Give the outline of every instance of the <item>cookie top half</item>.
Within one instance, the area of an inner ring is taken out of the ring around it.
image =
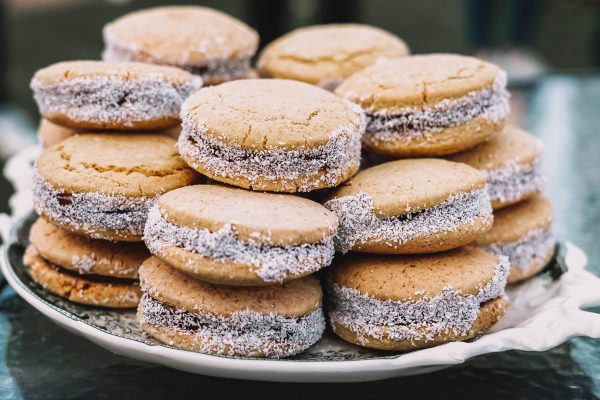
[[[342,79],[374,63],[380,58],[391,58],[408,56],[409,50],[405,43],[398,37],[386,31],[372,26],[357,24],[331,24],[329,25],[317,25],[297,29],[277,39],[265,47],[259,58],[258,64],[261,75],[268,77],[300,80],[313,84],[319,84],[328,79]]]
[[[185,66],[203,65],[215,60],[244,58],[253,55],[258,45],[258,34],[243,22],[219,11],[205,7],[191,6],[168,6],[147,9],[127,14],[106,25],[103,31],[104,39],[107,44],[135,52],[140,60],[162,64]]]
[[[125,81],[147,79],[160,80],[166,83],[174,86],[181,85],[186,85],[194,83],[198,88],[201,86],[201,80],[187,71],[174,67],[134,62],[116,62],[85,60],[79,60],[75,61],[66,61],[53,64],[37,71],[34,75],[32,81],[32,86],[38,83],[53,84],[58,84],[81,78],[87,79],[106,78],[119,78]]]
[[[545,230],[551,227],[553,216],[553,211],[550,199],[542,195],[537,194],[528,199],[513,205],[494,211],[494,222],[492,229],[480,236],[474,243],[480,246],[499,245],[511,243],[515,242],[523,238],[532,231],[539,230]]]
[[[372,197],[375,214],[379,217],[388,217],[414,213],[441,204],[451,196],[485,188],[486,174],[465,164],[438,159],[425,159],[399,160],[378,165],[361,171],[333,192],[328,200],[365,193]]]
[[[498,257],[479,249],[472,247],[464,247],[446,252],[424,255],[387,256],[362,254],[357,253],[340,258],[333,264],[332,281],[340,286],[353,289],[380,300],[407,301],[414,301],[438,295],[446,288],[451,288],[465,296],[478,294],[482,288],[489,284],[493,280],[500,261]]]
[[[530,165],[540,156],[541,150],[541,145],[539,140],[525,131],[513,125],[508,125],[499,133],[480,145],[472,149],[448,157],[449,160],[466,163],[478,169],[489,171],[504,167],[510,163],[521,165]]]
[[[98,192],[110,195],[120,195],[130,197],[154,197],[175,188],[188,185],[196,181],[198,175],[183,162],[176,151],[174,139],[168,136],[153,134],[134,134],[112,133],[93,134],[89,133],[70,137],[42,153],[36,164],[37,173],[51,185],[67,192],[84,193]]]
[[[194,313],[202,312],[228,316],[237,312],[249,310],[261,313],[273,313],[291,317],[297,317],[305,315],[316,310],[321,306],[322,294],[321,288],[318,280],[311,276],[291,281],[282,285],[275,285],[255,287],[240,287],[216,285],[197,280],[182,272],[171,267],[156,257],[151,257],[144,262],[139,271],[142,289],[155,299],[168,305]]]
[[[164,218],[170,223],[191,228],[204,229],[214,232],[230,225],[239,240],[246,241],[250,240],[269,245],[281,246],[288,245],[298,245],[306,243],[316,243],[334,235],[337,230],[338,222],[336,216],[320,204],[305,198],[289,195],[262,193],[214,185],[195,185],[174,190],[165,194],[159,198],[158,205]]]
[[[187,120],[200,134],[228,144],[255,151],[279,149],[286,150],[300,149],[308,150],[329,142],[335,132],[350,127],[353,132],[362,128],[362,113],[346,101],[323,89],[299,81],[271,79],[244,79],[206,88],[189,97],[182,106],[182,118],[185,130]]]
[[[472,57],[450,54],[430,54],[400,58],[378,63],[359,72],[344,81],[336,90],[336,94],[358,104],[369,112],[375,112],[383,110],[394,111],[410,107],[430,107],[438,104],[445,99],[452,99],[462,97],[474,92],[492,88],[497,79],[503,79],[505,74],[501,69],[490,63]]]

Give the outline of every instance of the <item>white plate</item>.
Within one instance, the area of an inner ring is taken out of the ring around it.
[[[511,306],[507,314],[491,332],[470,342],[449,344],[403,354],[372,351],[348,344],[329,333],[313,348],[291,359],[271,360],[228,358],[183,351],[162,344],[148,337],[137,327],[133,311],[113,311],[73,304],[59,298],[45,291],[33,282],[26,273],[21,261],[23,249],[31,222],[30,218],[19,220],[14,226],[8,242],[3,246],[0,256],[1,272],[18,294],[38,310],[66,329],[118,354],[195,373],[222,377],[257,380],[295,382],[324,382],[367,381],[425,373],[458,364],[477,355],[514,349],[530,351],[544,351],[560,344],[572,336],[600,337],[600,315],[584,311],[579,308],[600,305],[600,279],[584,269],[586,262],[585,253],[570,243],[566,243],[564,263],[569,270],[553,281],[548,272],[509,290]]]

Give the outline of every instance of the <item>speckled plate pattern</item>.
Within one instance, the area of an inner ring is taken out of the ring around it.
[[[234,378],[274,381],[319,382],[362,381],[425,373],[458,364],[478,355],[512,349],[542,351],[553,347],[573,336],[600,337],[600,315],[580,310],[585,307],[600,305],[600,279],[584,269],[587,260],[582,251],[570,243],[559,245],[554,259],[549,268],[531,280],[508,290],[511,306],[508,313],[491,332],[469,342],[448,344],[429,349],[403,353],[373,351],[348,344],[328,332],[314,347],[292,358],[277,360],[243,359],[214,356],[179,350],[156,341],[146,335],[137,325],[133,311],[113,311],[71,303],[49,293],[30,279],[21,261],[29,230],[35,216],[30,215],[14,222],[0,255],[0,263],[4,276],[17,293],[38,310],[66,329],[116,353],[200,374]]]

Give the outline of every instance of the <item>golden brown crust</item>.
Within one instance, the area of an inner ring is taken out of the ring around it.
[[[400,301],[419,300],[429,296],[433,297],[441,293],[445,287],[449,286],[466,296],[478,294],[480,289],[490,282],[494,276],[499,262],[498,257],[479,249],[468,246],[442,253],[419,255],[405,255],[387,256],[352,253],[344,257],[339,258],[333,263],[332,276],[333,282],[343,287],[355,289],[362,293],[383,301],[388,300]]]
[[[78,277],[62,272],[42,258],[33,247],[29,246],[26,250],[23,262],[33,280],[52,293],[76,303],[111,308],[131,308],[136,307],[141,296],[141,292],[138,284],[122,283],[107,283],[88,280],[84,276]]]
[[[436,232],[429,234],[425,234],[417,238],[400,243],[396,243],[388,239],[382,238],[376,238],[365,241],[358,241],[351,250],[369,253],[382,254],[412,254],[431,253],[445,251],[469,244],[478,238],[492,227],[493,219],[486,217],[478,217],[470,221],[459,224],[452,231]]]
[[[375,214],[379,217],[391,217],[420,211],[441,204],[451,195],[484,188],[486,180],[485,174],[465,164],[451,162],[439,159],[412,159],[388,162],[363,170],[333,192],[328,199],[333,199],[353,195],[364,192],[370,195],[373,200]]]
[[[532,263],[526,268],[519,268],[519,266],[511,266],[508,277],[507,282],[508,284],[512,284],[520,282],[529,278],[535,275],[539,272],[543,270],[550,262],[554,256],[555,248],[551,247],[545,254],[540,255],[534,259]]]
[[[495,80],[502,72],[497,66],[472,57],[462,56],[454,54],[431,54],[406,57],[391,60],[371,66],[352,76],[342,83],[336,90],[337,95],[347,98],[370,112],[385,110],[391,111],[409,107],[431,107],[445,99],[462,97],[473,91],[479,91],[493,86]]]
[[[145,130],[151,131],[167,129],[172,129],[180,122],[179,118],[173,117],[169,117],[138,120],[130,119],[126,121],[109,121],[75,120],[66,113],[55,113],[53,114],[45,113],[44,117],[55,124],[76,130],[106,130],[127,131],[133,133]]]
[[[194,6],[166,6],[146,9],[127,14],[106,25],[104,29],[104,37],[107,45],[115,45],[133,52],[140,61],[182,66],[186,67],[203,66],[212,61],[225,60],[233,60],[250,57],[254,54],[258,45],[258,34],[243,22],[219,11],[210,8]]]
[[[282,285],[277,285],[254,287],[239,287],[215,285],[192,278],[188,275],[170,266],[155,256],[145,261],[140,270],[140,277],[141,283],[150,296],[162,303],[191,312],[207,312],[222,315],[230,315],[241,310],[251,310],[261,313],[274,313],[292,317],[305,315],[317,309],[321,306],[322,293],[319,281],[313,277],[307,277],[291,281]]]
[[[103,134],[76,135],[43,152],[36,164],[38,173],[51,185],[67,192],[97,192],[113,195],[121,195],[129,197],[154,197],[167,191],[194,183],[199,176],[182,161],[175,148],[175,140],[164,135],[148,134]]]
[[[252,192],[241,189],[224,187],[216,185],[197,185],[177,189],[165,194],[158,200],[158,204],[166,220],[177,225],[199,229],[207,229],[213,233],[231,224],[237,239],[246,242],[253,241],[276,246],[310,244],[319,242],[333,235],[337,231],[338,221],[334,214],[320,204],[305,198],[288,195]]]
[[[361,114],[346,101],[323,89],[299,81],[270,79],[245,79],[203,89],[193,95],[184,103],[182,114],[188,114],[196,126],[203,128],[203,135],[225,143],[239,146],[244,149],[257,151],[273,149],[282,149],[289,150],[301,148],[306,151],[329,142],[333,132],[342,128],[361,129]]]
[[[488,330],[502,318],[508,308],[508,302],[506,298],[499,298],[482,303],[478,316],[469,332],[465,335],[459,335],[449,332],[436,335],[432,339],[394,340],[387,338],[380,339],[372,337],[367,337],[366,340],[360,341],[355,333],[345,326],[336,321],[332,322],[332,328],[337,335],[348,342],[361,346],[376,349],[386,350],[405,351],[414,350],[436,346],[444,343],[456,341],[464,341],[474,338]]]
[[[483,117],[477,117],[462,125],[445,128],[430,135],[425,135],[418,137],[399,137],[398,139],[390,141],[382,141],[367,135],[364,140],[365,148],[374,153],[391,158],[400,158],[421,157],[442,156],[462,151],[478,145],[493,137],[496,133],[500,131],[505,124],[505,119],[495,122],[493,122]],[[458,160],[449,159],[454,161]]]
[[[516,242],[521,239],[534,230],[545,230],[551,227],[553,217],[552,202],[546,197],[540,194],[536,194],[528,199],[514,205],[502,208],[494,211],[494,223],[491,229],[479,237],[474,243],[479,246],[500,245]]]
[[[513,125],[507,125],[501,132],[494,136],[489,140],[474,148],[448,157],[449,160],[468,164],[478,169],[488,171],[504,167],[511,162],[520,165],[530,165],[540,157],[540,147],[539,140],[525,131]]]
[[[59,228],[39,217],[30,229],[30,242],[44,259],[60,267],[70,270],[83,272],[90,274],[120,278],[137,279],[139,266],[150,254],[142,243],[111,242],[107,241],[87,238]]]
[[[320,84],[324,81],[331,80],[341,80],[373,64],[380,58],[394,58],[409,55],[409,50],[405,43],[398,37],[386,31],[372,26],[357,24],[332,24],[305,27],[297,29],[282,36],[266,46],[260,55],[258,63],[261,76],[273,78],[293,79],[315,84]]]

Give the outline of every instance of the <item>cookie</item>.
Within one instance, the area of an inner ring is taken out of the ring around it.
[[[381,155],[394,158],[407,157],[441,156],[466,150],[488,139],[503,128],[509,111],[508,94],[506,87],[506,73],[494,65],[471,57],[448,54],[429,54],[388,60],[369,67],[345,80],[336,90],[336,94],[361,106],[366,112],[368,121],[364,143],[367,149]]]
[[[93,275],[106,276],[115,278],[138,279],[138,270],[143,261],[151,255],[142,243],[114,242],[87,238],[59,228],[40,218],[32,225],[30,232],[30,243],[45,260],[61,268],[76,272],[82,275]]]
[[[53,146],[72,136],[88,133],[101,133],[105,131],[92,131],[76,129],[58,125],[42,117],[38,129],[38,138],[43,148],[48,148]],[[145,133],[154,133],[166,135],[177,139],[181,131],[180,125],[168,129],[153,131],[148,131]],[[120,133],[117,131],[110,131],[107,133]],[[130,133],[132,131],[126,131]]]
[[[57,63],[37,71],[31,81],[34,98],[43,117],[57,124],[76,129],[131,130],[148,130],[169,128],[179,124],[179,110],[183,101],[202,86],[202,79],[178,68],[137,63],[117,63],[97,61],[69,61]]]
[[[140,268],[141,287],[144,293],[138,309],[138,318],[142,327],[148,334],[169,345],[192,351],[227,356],[281,358],[302,352],[320,339],[325,327],[325,322],[321,306],[322,294],[318,280],[313,277],[307,277],[279,285],[256,287],[236,287],[215,285],[194,279],[182,272],[169,266],[156,257],[150,257]]]
[[[211,85],[234,79],[246,78],[251,70],[250,62],[258,46],[258,34],[244,23],[219,11],[208,8],[195,6],[169,6],[146,9],[127,14],[106,25],[103,30],[105,49],[102,56],[105,61],[138,61],[150,63],[176,66],[201,76],[206,84]]]
[[[363,170],[346,183],[334,191],[323,204],[337,215],[340,225],[336,239],[336,246],[339,251],[346,252],[350,250],[372,253],[396,254],[426,253],[443,251],[467,244],[492,227],[493,219],[489,196],[485,187],[485,174],[465,164],[438,159],[414,159],[393,161]]]
[[[409,55],[409,49],[401,39],[387,31],[372,26],[359,24],[331,24],[327,25],[318,25],[300,28],[288,33],[272,42],[262,51],[258,60],[259,73],[264,77],[297,80],[320,86],[328,90],[334,90],[344,79],[384,58],[403,57]]]
[[[76,272],[60,268],[41,257],[33,246],[27,246],[23,261],[29,275],[42,287],[52,293],[75,303],[110,308],[136,308],[141,296],[140,286],[133,280],[118,279],[96,276],[82,276]]]
[[[510,264],[510,274],[508,278],[509,283],[519,282],[534,275],[543,269],[551,260],[554,254],[556,242],[551,230],[553,216],[552,205],[549,199],[541,195],[534,195],[528,199],[514,205],[494,211],[494,223],[492,229],[478,238],[475,244],[492,253],[508,257]]]
[[[144,239],[150,251],[174,267],[203,280],[217,284],[238,285],[262,285],[280,283],[308,275],[330,264],[334,254],[333,238],[337,230],[337,218],[328,210],[320,204],[304,198],[289,195],[260,193],[214,185],[198,185],[177,189],[162,195],[150,212],[146,223]]]
[[[440,345],[447,342],[468,340],[488,330],[504,315],[508,305],[505,288],[509,266],[505,258],[501,258],[472,247],[464,247],[443,253],[423,255],[390,256],[355,254],[337,259],[332,269],[329,311],[329,319],[334,332],[343,339],[358,345],[375,349],[407,351]]]
[[[510,124],[501,132],[490,139],[474,148],[449,157],[449,160],[466,163],[487,173],[487,182],[493,209],[497,209],[516,203],[532,196],[542,190],[543,182],[541,155],[541,142],[530,134]]]
[[[160,195],[170,190],[195,183],[198,176],[178,156],[175,146],[175,140],[167,136],[152,134],[86,134],[71,137],[42,153],[34,168],[33,201],[36,212],[46,220],[66,230],[97,239],[128,241],[140,241],[149,209]]]
[[[213,180],[253,190],[284,192],[304,192],[335,186],[348,179],[357,171],[360,160],[361,139],[364,129],[364,116],[357,107],[327,91],[305,83],[288,80],[263,79],[253,80],[249,79],[230,82],[214,87],[205,88],[186,100],[182,108],[182,133],[178,142],[178,148],[182,157],[190,166]]]

